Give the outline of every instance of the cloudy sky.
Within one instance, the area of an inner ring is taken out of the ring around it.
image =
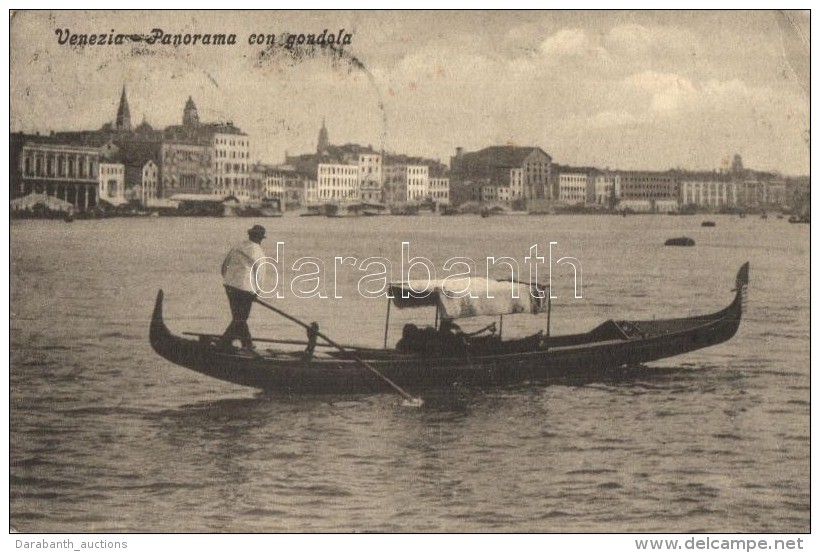
[[[156,127],[180,122],[186,98],[193,95],[202,120],[231,120],[251,136],[253,159],[280,163],[284,155],[314,151],[320,122],[326,118],[332,143],[356,142],[407,154],[429,156],[448,162],[457,145],[471,151],[492,144],[538,145],[559,163],[628,169],[716,169],[736,152],[742,154],[746,166],[795,174],[809,173],[808,14],[791,12],[621,12],[513,12],[196,12],[18,12],[11,22],[11,130],[40,131],[96,128],[114,119],[121,88],[126,85],[134,124],[144,119]],[[58,44],[55,28],[76,33],[149,33],[156,27],[168,33],[236,33],[236,46],[99,46],[79,48]],[[282,47],[263,52],[264,46],[248,45],[249,34],[334,33],[342,27],[353,36],[341,59],[323,52],[295,57]]]

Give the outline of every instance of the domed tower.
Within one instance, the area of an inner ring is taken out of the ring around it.
[[[146,120],[145,115],[143,115],[143,119],[140,125],[136,127],[135,131],[137,134],[146,135],[153,133],[153,129],[150,124]]]
[[[190,95],[184,107],[183,118],[183,126],[188,127],[194,127],[199,125],[199,121],[198,112],[196,107]]]
[[[744,169],[741,155],[736,153],[733,157],[731,170],[733,174],[738,175],[744,172]]]
[[[328,149],[329,143],[328,132],[325,124],[325,120],[323,117],[322,126],[319,132],[317,147],[317,152],[320,153]]]
[[[131,125],[130,112],[127,99],[125,86],[123,86],[120,102],[117,113],[115,125],[115,130],[120,132],[125,131],[131,131],[132,129]]]

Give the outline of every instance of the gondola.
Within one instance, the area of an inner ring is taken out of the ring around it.
[[[385,379],[412,392],[463,384],[480,387],[543,382],[599,375],[620,367],[637,365],[686,353],[725,342],[734,336],[740,324],[748,281],[749,266],[746,262],[737,273],[734,299],[727,307],[711,314],[677,319],[637,320],[608,320],[586,333],[549,337],[549,331],[514,340],[504,340],[494,334],[470,338],[456,335],[435,347],[421,335],[427,334],[431,338],[442,329],[435,327],[408,332],[408,324],[397,347],[327,349],[328,344],[309,339],[305,351],[268,351],[262,355],[236,350],[225,351],[218,346],[215,335],[198,335],[188,338],[172,334],[163,320],[163,291],[158,292],[150,326],[150,343],[158,354],[171,362],[208,376],[239,385],[291,395],[378,393],[389,390]],[[408,289],[408,282],[391,285],[392,303],[398,307],[436,306],[437,321],[452,317],[514,313],[543,313],[545,301],[529,296],[510,301],[498,297],[482,303],[468,298],[450,299],[439,287],[427,296],[402,297],[400,292]],[[490,281],[509,289],[510,283]]]

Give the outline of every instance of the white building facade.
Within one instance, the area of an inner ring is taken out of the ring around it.
[[[285,181],[286,177],[283,173],[275,172],[270,172],[263,177],[261,194],[262,198],[283,200],[285,195]]]
[[[232,195],[241,200],[247,200],[253,198],[253,192],[250,180],[249,153],[249,137],[243,133],[232,133],[214,132],[211,138],[211,157],[213,185],[215,193],[223,196]]]
[[[97,148],[64,144],[53,144],[33,142],[24,144],[19,159],[20,182],[10,183],[15,189],[11,197],[26,195],[33,192],[42,193],[68,201],[78,208],[87,209],[95,204],[99,189],[99,152]]]
[[[330,202],[350,203],[358,200],[359,170],[359,165],[333,164],[319,164],[317,171],[317,201],[321,203]]]
[[[318,197],[318,184],[316,180],[309,178],[305,178],[303,181],[304,185],[303,196],[303,205],[314,205],[319,202]]]
[[[588,180],[588,176],[584,173],[561,173],[559,176],[559,201],[569,204],[585,204],[587,200]]]
[[[733,206],[737,204],[737,191],[735,183],[727,180],[707,179],[685,179],[680,182],[681,190],[681,201],[682,205],[693,205],[717,208],[725,206]]]
[[[142,176],[140,193],[142,205],[148,205],[158,198],[159,169],[156,163],[152,160],[148,160],[142,167]]]
[[[620,178],[618,174],[605,173],[594,176],[594,204],[602,206],[607,206],[612,200],[614,190],[614,197],[616,200],[620,198],[621,194]]]
[[[435,202],[439,204],[446,205],[450,205],[449,190],[449,178],[429,178],[429,197]]]
[[[358,196],[362,201],[369,202],[383,202],[383,181],[382,158],[381,154],[371,153],[361,153],[358,157],[359,177]]]
[[[406,186],[407,193],[406,200],[412,202],[418,202],[423,201],[429,197],[430,188],[429,187],[429,169],[427,166],[413,165],[407,165]]]
[[[510,170],[510,198],[513,200],[523,199],[524,195],[524,172],[522,168],[514,168]]]
[[[98,180],[99,186],[99,198],[114,205],[118,205],[126,203],[125,194],[125,164],[101,162],[99,165],[99,176]]]

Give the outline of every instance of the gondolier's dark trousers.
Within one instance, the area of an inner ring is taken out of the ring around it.
[[[229,286],[225,286],[232,316],[232,320],[221,338],[222,345],[230,345],[236,339],[241,340],[242,347],[251,348],[253,347],[251,336],[247,322],[253,302],[256,297],[254,293],[245,291]]]

